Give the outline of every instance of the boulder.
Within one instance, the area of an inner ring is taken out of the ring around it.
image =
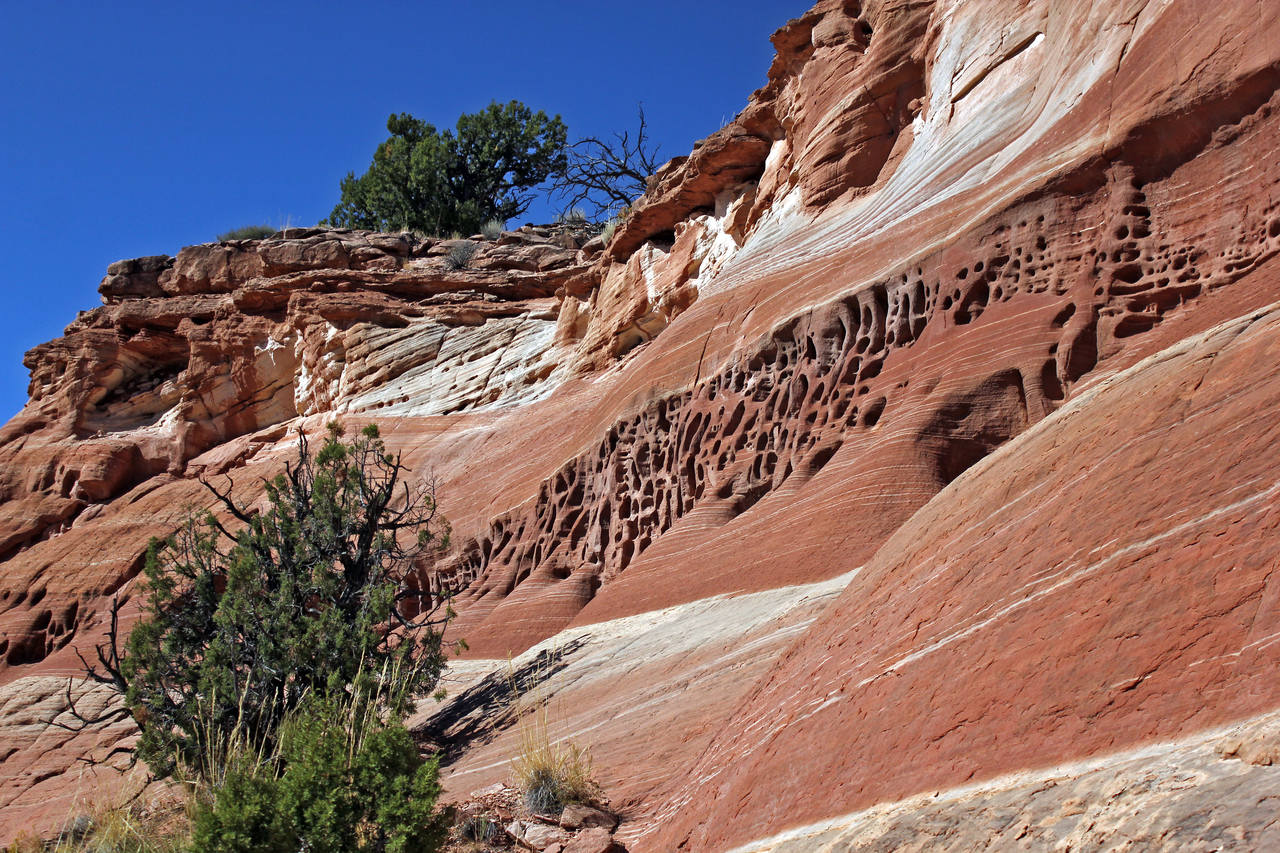
[[[119,261],[109,264],[107,276],[103,278],[99,286],[99,291],[104,303],[114,303],[126,299],[140,299],[161,297],[163,293],[159,280],[161,274],[172,266],[174,259],[166,255],[159,255]]]
[[[585,830],[577,834],[564,848],[563,853],[625,853],[625,847],[615,840],[609,831],[598,827]]]
[[[603,828],[611,832],[618,826],[618,819],[615,815],[589,805],[574,803],[566,806],[560,816],[560,826],[570,830],[575,830],[594,828]]]
[[[517,837],[517,841],[532,850],[541,851],[554,844],[566,844],[570,839],[569,833],[558,827],[538,822],[525,825],[523,833]]]

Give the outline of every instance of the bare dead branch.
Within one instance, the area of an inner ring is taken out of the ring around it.
[[[638,107],[638,125],[635,131],[616,132],[610,137],[585,137],[566,147],[567,159],[565,168],[553,181],[552,190],[565,201],[565,211],[586,207],[597,221],[628,205],[645,191],[649,176],[656,172],[661,163],[658,157],[659,148],[649,140],[644,109],[642,103]]]
[[[243,523],[249,524],[251,520],[250,516],[240,509],[231,496],[231,492],[234,488],[234,480],[227,474],[229,486],[226,492],[221,492],[209,481],[201,477],[198,481],[214,495],[225,508],[236,518]]]

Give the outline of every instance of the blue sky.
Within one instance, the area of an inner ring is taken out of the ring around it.
[[[773,52],[767,36],[810,6],[809,0],[752,0],[623,4],[592,2],[247,3],[31,2],[0,0],[0,168],[6,202],[0,208],[0,421],[17,412],[26,400],[27,372],[20,361],[27,348],[59,335],[78,310],[99,305],[96,286],[112,260],[175,251],[246,223],[311,225],[332,210],[343,175],[365,170],[390,113],[404,111],[443,127],[495,100],[517,99],[565,118],[570,138],[628,128],[641,101],[663,158],[688,153],[691,144],[734,116],[764,79]],[[525,219],[549,219],[551,208],[534,206]]]

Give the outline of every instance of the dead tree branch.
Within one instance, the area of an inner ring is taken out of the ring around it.
[[[638,108],[638,127],[633,131],[616,132],[610,137],[584,137],[567,147],[567,161],[564,169],[553,181],[552,190],[565,201],[565,212],[578,208],[598,221],[627,206],[645,191],[648,179],[661,165],[658,155],[659,148],[649,140],[646,116],[642,103]]]

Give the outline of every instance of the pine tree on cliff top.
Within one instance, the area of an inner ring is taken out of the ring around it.
[[[329,216],[328,225],[377,230],[418,230],[428,234],[476,233],[487,220],[509,220],[525,212],[533,196],[525,192],[565,167],[566,127],[559,116],[550,117],[515,100],[503,106],[495,102],[479,112],[460,116],[455,131],[441,130],[406,113],[389,116],[387,127],[392,136],[378,146],[369,169],[358,178],[351,172],[341,181],[341,200]]]

